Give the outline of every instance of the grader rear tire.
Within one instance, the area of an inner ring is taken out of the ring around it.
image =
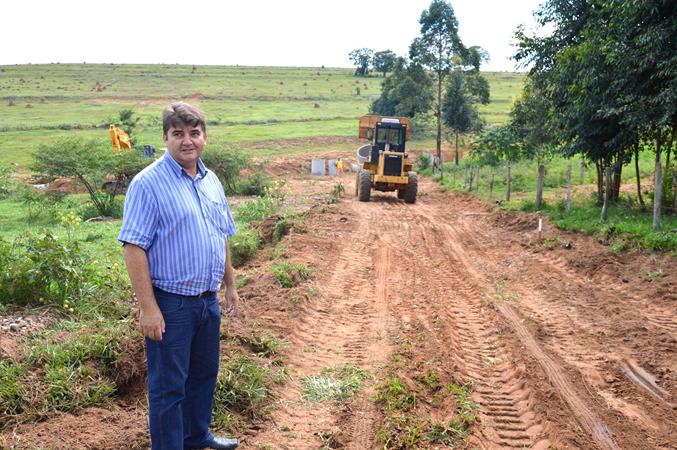
[[[359,190],[358,197],[359,201],[366,202],[370,201],[371,181],[371,174],[368,170],[363,170],[359,172]]]
[[[403,189],[397,189],[397,198],[400,199],[404,199],[406,194],[406,189],[402,188]]]
[[[404,196],[405,203],[412,204],[416,202],[417,194],[417,185],[418,183],[417,174],[413,173],[409,173],[408,178],[408,183],[406,192]]]

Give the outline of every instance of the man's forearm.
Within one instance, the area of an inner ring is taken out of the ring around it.
[[[227,290],[231,290],[235,289],[235,277],[234,272],[231,261],[229,246],[228,240],[226,240],[225,251],[225,266],[224,271],[223,282]]]
[[[157,308],[157,303],[153,292],[147,256],[145,250],[135,245],[127,243],[124,247],[123,253],[129,276],[132,284],[132,288],[135,293],[141,309],[146,310]]]

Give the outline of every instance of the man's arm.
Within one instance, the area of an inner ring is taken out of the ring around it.
[[[231,261],[228,241],[226,238],[225,251],[225,267],[223,281],[225,288],[224,302],[222,306],[224,313],[228,315],[235,315],[237,311],[237,304],[239,300],[239,296],[236,289],[234,270]]]
[[[139,323],[142,334],[152,340],[161,341],[165,326],[164,320],[154,295],[151,280],[147,256],[144,248],[126,242],[123,248],[124,257],[131,283],[139,303],[140,309]]]

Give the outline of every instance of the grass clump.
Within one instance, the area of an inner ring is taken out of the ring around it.
[[[296,263],[289,261],[281,261],[271,266],[270,270],[274,274],[279,285],[285,288],[291,288],[298,285],[302,282],[308,280],[312,275],[312,270],[303,264],[301,263]]]
[[[12,416],[20,413],[24,410],[26,402],[26,396],[25,389],[21,381],[21,379],[24,374],[25,366],[22,364],[12,360],[0,360],[0,413],[4,416]]]
[[[453,416],[446,425],[442,422],[435,422],[427,434],[427,438],[430,443],[435,443],[456,446],[462,444],[470,432],[472,426],[477,420],[476,413],[479,406],[470,400],[471,388],[470,384],[462,385],[451,383],[445,386],[446,391],[452,394],[456,400],[456,409]]]
[[[143,356],[141,340],[130,327],[128,322],[101,321],[97,323],[65,320],[55,327],[35,334],[25,342],[30,350],[26,357],[19,361],[9,359],[0,361],[0,409],[6,417],[11,418],[2,427],[14,420],[27,420],[47,416],[57,411],[70,412],[88,406],[108,406],[112,404],[114,394],[142,372]]]
[[[265,416],[269,414],[274,396],[272,389],[274,383],[283,383],[287,378],[287,373],[285,367],[273,366],[265,359],[248,357],[241,353],[235,353],[227,361],[223,363],[218,378],[214,397],[213,416],[213,427],[218,430],[223,430],[236,435],[239,428],[250,422]]]
[[[249,347],[256,356],[263,357],[273,356],[278,353],[281,349],[287,345],[287,342],[281,339],[274,337],[267,329],[260,332],[255,328],[249,335],[238,336],[239,341]]]
[[[363,381],[370,375],[365,370],[349,365],[341,365],[323,369],[320,374],[311,377],[307,376],[302,376],[302,380],[304,384],[304,389],[303,398],[310,402],[321,402],[329,400],[342,401],[350,398],[361,389]]]
[[[229,246],[231,261],[234,267],[240,267],[242,266],[253,257],[256,252],[262,245],[259,234],[255,231],[247,227],[242,227],[229,240]]]

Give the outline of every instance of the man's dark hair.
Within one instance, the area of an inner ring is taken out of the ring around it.
[[[197,108],[184,102],[176,102],[167,106],[163,111],[163,134],[166,135],[171,127],[177,128],[182,126],[189,125],[195,127],[199,126],[203,132],[206,132],[206,125],[203,113]]]

